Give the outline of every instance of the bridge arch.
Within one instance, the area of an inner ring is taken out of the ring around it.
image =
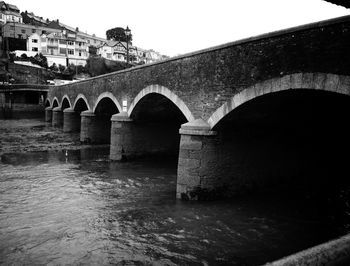
[[[92,110],[94,113],[96,110],[97,106],[98,106],[100,101],[105,98],[108,98],[113,101],[113,102],[116,106],[120,113],[122,110],[121,106],[115,96],[110,92],[104,92],[100,94],[97,99]]]
[[[87,110],[91,110],[91,108],[87,99],[85,96],[85,95],[82,94],[78,94],[78,95],[74,101],[73,106],[73,107],[71,108],[76,109],[78,102],[79,101],[84,101],[87,108]]]
[[[271,79],[258,83],[243,90],[234,96],[216,110],[207,121],[212,128],[227,115],[233,110],[244,103],[257,97],[275,92],[293,89],[307,89],[328,91],[346,95],[350,95],[350,76],[343,76],[334,74],[316,73],[297,73]]]
[[[70,108],[72,105],[70,100],[67,94],[63,96],[61,101],[61,105],[60,105],[62,109]]]
[[[59,105],[59,101],[57,97],[54,97],[52,101],[52,108],[58,107]]]
[[[130,106],[128,111],[128,115],[131,116],[132,113],[138,102],[147,95],[152,93],[156,93],[164,96],[176,105],[180,111],[181,111],[188,121],[190,121],[194,120],[194,117],[189,109],[183,101],[175,94],[172,91],[165,87],[158,85],[152,85],[148,86],[138,93],[138,94],[134,99]]]
[[[45,101],[45,107],[50,107],[51,105],[51,103],[49,99],[47,98]]]

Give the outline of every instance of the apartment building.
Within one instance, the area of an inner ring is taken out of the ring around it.
[[[57,65],[65,65],[73,63],[75,65],[85,65],[88,57],[88,47],[86,41],[76,36],[69,35],[64,31],[62,32],[54,32],[40,35],[36,33],[32,34],[27,40],[27,51],[41,53],[47,57],[49,67],[54,63]]]

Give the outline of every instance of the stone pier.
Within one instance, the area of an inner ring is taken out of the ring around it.
[[[97,128],[96,127],[96,117],[94,113],[90,111],[83,111],[81,114],[81,126],[80,137],[80,141],[84,143],[94,143]]]
[[[132,129],[133,125],[132,121],[126,112],[121,112],[123,113],[116,114],[112,116],[111,121],[112,125],[111,126],[111,134],[110,157],[111,160],[121,160],[126,158],[127,154],[131,154],[134,153],[132,137]]]
[[[173,156],[178,154],[178,145],[179,141],[178,128],[180,126],[164,123],[151,123],[144,121],[131,120],[126,112],[123,112],[112,116],[111,140],[110,156],[111,160],[116,160],[127,159],[145,156]]]
[[[52,111],[52,126],[55,127],[62,127],[63,125],[63,115],[62,108],[60,107],[55,107]]]
[[[52,122],[52,115],[53,111],[52,113],[53,108],[52,107],[48,107],[46,108],[45,109],[45,122]]]
[[[81,118],[79,113],[74,111],[72,108],[66,108],[63,112],[63,118],[64,116],[63,123],[63,132],[77,132],[80,130]]]
[[[216,146],[217,139],[216,132],[210,130],[210,126],[200,118],[182,125],[180,131],[181,136],[180,143],[177,182],[177,198],[188,200],[195,200],[207,197],[215,197],[214,193],[219,192],[220,187],[216,184],[221,181],[216,180],[220,172],[217,162]]]
[[[80,137],[80,141],[84,143],[99,144],[105,144],[110,142],[110,138],[111,126],[110,117],[103,115],[97,115],[90,111],[85,111],[81,113],[81,124]]]

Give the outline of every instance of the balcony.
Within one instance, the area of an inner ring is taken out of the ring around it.
[[[49,47],[54,48],[58,48],[58,43],[57,42],[55,43],[48,42],[47,45],[48,48],[51,48]]]

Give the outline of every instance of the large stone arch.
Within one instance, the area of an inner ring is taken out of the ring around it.
[[[91,111],[91,108],[87,99],[85,96],[86,95],[80,94],[78,94],[74,101],[73,105],[72,106],[73,110],[74,110],[79,99],[82,99],[85,103],[88,109],[88,111]]]
[[[60,105],[61,108],[64,100],[65,99],[68,101],[69,105],[69,107],[73,107],[72,106],[70,99],[66,93],[62,98]]]
[[[223,118],[233,110],[242,104],[257,97],[270,93],[292,89],[310,89],[334,92],[346,95],[350,95],[350,76],[345,76],[333,74],[319,73],[296,73],[294,74],[286,75],[282,77],[270,79],[256,84],[245,89],[235,95],[215,111],[207,121],[211,128],[212,128]]]
[[[183,101],[175,94],[172,91],[165,87],[158,85],[152,85],[148,86],[138,93],[138,94],[134,99],[130,106],[128,111],[128,115],[131,116],[132,113],[137,104],[142,98],[151,93],[155,93],[160,94],[164,96],[174,103],[179,109],[181,111],[188,121],[193,121],[194,117],[189,109]]]
[[[115,96],[110,92],[104,92],[100,94],[97,99],[92,110],[92,112],[95,112],[96,108],[101,100],[104,98],[108,98],[112,100],[117,107],[120,113],[122,110],[121,106]]]

